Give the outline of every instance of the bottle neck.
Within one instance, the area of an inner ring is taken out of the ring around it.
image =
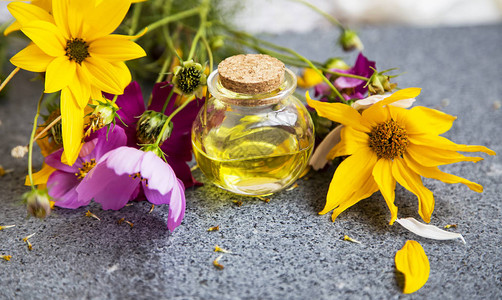
[[[237,93],[224,87],[219,80],[218,70],[213,71],[208,78],[208,89],[212,96],[227,104],[248,107],[266,106],[276,104],[282,100],[290,96],[296,88],[297,83],[296,76],[292,71],[286,68],[285,73],[284,80],[278,88],[270,92],[258,94],[251,94]]]

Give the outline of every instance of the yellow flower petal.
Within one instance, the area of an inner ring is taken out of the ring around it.
[[[421,245],[417,242],[409,239],[405,244],[402,249],[397,252],[395,256],[395,264],[398,271],[404,274],[405,280],[403,293],[408,294],[413,293],[421,288],[427,282],[430,271],[430,265],[427,257]]]
[[[456,117],[447,114],[440,111],[420,106],[418,106],[409,110],[409,117],[407,118],[406,129],[409,134],[419,134],[423,133],[436,134],[436,135],[444,133],[450,129]]]
[[[310,88],[314,86],[323,82],[323,79],[314,69],[310,68],[305,68],[302,76],[297,78],[297,83],[299,87],[306,89]]]
[[[37,172],[32,174],[33,178],[33,184],[36,185],[46,184],[49,177],[56,169],[44,163],[41,170]],[[25,185],[27,186],[31,185],[30,183],[29,176],[26,176],[25,181]]]
[[[124,62],[112,62],[111,64],[114,68],[113,72],[117,75],[120,82],[121,89],[124,90],[127,85],[131,82],[132,78],[130,71]]]
[[[362,180],[364,182],[358,189],[353,192],[351,196],[344,201],[335,209],[333,211],[331,218],[333,223],[339,215],[344,211],[350,207],[356,204],[360,201],[370,196],[378,190],[378,186],[371,176],[371,173],[366,173],[366,178]]]
[[[88,19],[89,28],[83,33],[87,37],[88,41],[92,41],[96,39],[110,34],[118,27],[128,12],[131,2],[122,0],[108,0],[104,1],[101,1],[93,10],[89,12]]]
[[[68,14],[68,9],[69,1],[65,0],[53,0],[52,3],[52,7],[54,19],[55,23],[61,31],[62,34],[66,40],[70,39],[71,35],[69,30],[67,18]]]
[[[397,214],[398,208],[394,205],[395,195],[395,191],[396,181],[392,174],[392,161],[388,159],[380,158],[377,162],[374,167],[372,173],[374,179],[377,184],[380,191],[386,202],[389,209],[391,213],[391,219],[389,223],[391,226],[397,218]]]
[[[325,117],[333,121],[340,123],[344,125],[350,126],[357,130],[365,132],[370,132],[371,128],[362,124],[362,118],[360,114],[355,109],[350,106],[346,104],[338,103],[330,103],[313,100],[310,97],[308,91],[306,93],[307,104],[318,111],[319,116]]]
[[[477,145],[471,145],[457,144],[443,137],[430,134],[421,134],[419,135],[412,135],[409,137],[413,140],[413,144],[427,146],[433,148],[438,148],[447,150],[467,152],[483,152],[490,155],[495,155],[496,153],[492,150],[486,147]]]
[[[400,100],[406,99],[415,98],[420,94],[421,90],[421,88],[404,88],[406,89],[399,90],[393,93],[392,95],[377,103],[375,104],[379,106],[384,106]]]
[[[339,156],[351,155],[361,148],[364,147],[368,147],[368,140],[369,136],[365,133],[360,131],[355,130],[351,127],[344,126],[341,131],[341,141],[334,147],[330,151],[327,156],[327,159],[331,160]]]
[[[461,183],[465,185],[474,191],[480,193],[483,191],[483,187],[480,185],[463,178],[447,173],[440,171],[438,167],[427,167],[420,164],[409,155],[405,153],[404,159],[407,166],[415,172],[424,177],[436,179],[449,184],[457,183]]]
[[[421,178],[418,174],[414,172],[405,164],[404,160],[400,158],[393,159],[392,171],[392,175],[397,181],[401,185],[408,190],[414,194],[418,197],[419,205],[419,214],[425,222],[430,223],[430,218],[434,209],[434,200],[433,193],[424,186],[422,182]]]
[[[145,51],[139,45],[132,41],[117,36],[111,35],[94,40],[89,46],[88,50],[91,56],[97,56],[110,62],[123,61],[129,60],[141,57],[146,56]]]
[[[72,1],[69,1],[67,14],[66,18],[70,35],[70,36],[74,38],[79,37],[83,37],[84,25],[84,19],[87,18],[89,14],[92,14],[91,10],[92,4],[89,4],[89,0],[76,0]]]
[[[45,89],[45,93],[53,93],[58,91],[69,85],[75,76],[76,67],[76,63],[69,60],[68,56],[61,56],[54,59],[48,66],[46,72]]]
[[[48,22],[53,23],[54,21],[53,17],[45,10],[38,6],[27,3],[21,2],[13,2],[9,3],[7,7],[12,15],[16,20],[15,25],[17,22],[18,29],[26,25],[30,22],[34,20],[39,20]]]
[[[89,57],[84,61],[82,63],[82,67],[86,68],[88,73],[92,76],[91,78],[92,84],[99,88],[101,90],[108,93],[113,94],[122,94],[125,87],[120,79],[120,75],[114,72],[115,68],[112,64],[102,59],[95,57]]]
[[[47,67],[54,58],[55,57],[50,56],[45,53],[37,46],[32,43],[25,48],[19,52],[13,57],[10,60],[11,63],[19,68],[34,72],[46,72]]]
[[[65,50],[66,40],[63,36],[58,28],[52,23],[45,21],[36,20],[29,23],[21,28],[22,32],[27,36],[43,51],[47,54],[54,57],[61,56],[65,56]]]
[[[481,157],[468,157],[454,151],[437,148],[430,147],[422,145],[417,145],[413,143],[414,141],[412,137],[413,136],[409,136],[410,143],[405,151],[410,155],[417,161],[421,164],[429,167],[442,165],[465,161],[477,162],[484,159]]]
[[[62,127],[63,144],[64,148],[65,163],[69,165],[73,165],[77,158],[80,150],[83,136],[83,126],[84,110],[79,107],[74,96],[68,88],[64,88],[61,92],[61,105]]]
[[[356,152],[341,163],[336,170],[330,185],[326,201],[325,208],[318,214],[324,214],[340,206],[347,208],[354,204],[348,205],[344,205],[355,192],[363,189],[361,188],[371,177],[372,170],[377,160],[376,155],[368,148],[361,148]],[[363,190],[361,194],[367,194],[369,190]]]
[[[90,98],[91,92],[90,74],[88,74],[86,69],[79,65],[76,65],[76,73],[72,81],[70,82],[69,87],[77,102],[77,103],[82,110],[88,103]]]

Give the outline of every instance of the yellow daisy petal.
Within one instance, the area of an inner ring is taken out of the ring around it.
[[[114,68],[114,73],[117,75],[120,82],[120,86],[121,86],[123,91],[127,85],[131,82],[132,78],[130,71],[124,62],[112,62],[111,64]]]
[[[66,40],[63,36],[58,28],[52,23],[45,21],[36,20],[29,23],[21,28],[22,32],[27,36],[43,51],[47,54],[54,57],[61,56],[65,56],[65,50]]]
[[[45,93],[53,93],[58,91],[68,86],[75,76],[76,67],[76,63],[69,60],[67,56],[61,56],[54,59],[48,66],[46,72],[45,89]]]
[[[388,109],[387,109],[382,106],[374,104],[367,109],[362,112],[362,116],[365,121],[368,122],[370,127],[374,127],[378,125],[380,123],[382,123],[389,119]]]
[[[382,158],[378,160],[373,169],[372,174],[375,181],[376,182],[381,193],[384,198],[391,213],[391,219],[389,223],[391,226],[397,218],[397,214],[398,208],[394,205],[395,195],[395,191],[396,181],[392,174],[392,160]]]
[[[436,134],[442,134],[450,129],[456,117],[447,114],[440,111],[420,106],[418,106],[409,110],[409,117],[407,118],[406,129],[409,134],[419,134],[423,133]]]
[[[67,19],[68,15],[68,5],[69,1],[65,0],[53,0],[52,3],[52,7],[55,24],[57,25],[63,35],[67,40],[71,38],[73,36],[71,36],[69,28]]]
[[[37,46],[32,43],[25,48],[19,52],[9,60],[14,65],[22,69],[34,72],[46,72],[47,67],[54,58],[54,57],[48,55],[44,52]]]
[[[420,164],[409,155],[405,153],[404,159],[407,166],[415,172],[424,177],[436,179],[449,184],[457,183],[461,183],[465,185],[472,190],[479,193],[483,192],[483,187],[480,185],[463,178],[447,173],[440,171],[438,167],[427,167]]]
[[[54,21],[53,17],[45,10],[38,6],[22,2],[13,2],[9,3],[7,7],[12,15],[16,20],[15,25],[17,22],[18,29],[26,25],[30,22],[34,20],[39,20],[48,22],[53,23]]]
[[[430,271],[430,265],[427,257],[421,245],[417,242],[409,239],[405,244],[402,249],[397,252],[395,256],[395,264],[398,271],[404,274],[405,280],[403,293],[408,294],[413,293],[421,288],[427,282]]]
[[[448,164],[465,161],[477,162],[484,159],[481,157],[468,157],[454,151],[437,148],[430,147],[422,145],[417,145],[413,143],[413,139],[410,137],[411,144],[407,146],[406,152],[410,155],[417,161],[419,161],[422,165],[430,167]]]
[[[33,178],[33,185],[37,185],[46,184],[49,177],[56,169],[44,163],[41,170],[37,172],[32,174]],[[31,185],[30,183],[29,176],[26,176],[25,181],[25,185],[27,186]]]
[[[145,51],[136,43],[126,39],[118,37],[112,35],[100,38],[93,41],[89,46],[89,53],[93,56],[97,56],[110,62],[123,61],[129,60],[141,57],[146,56]]]
[[[88,103],[90,98],[91,92],[90,74],[88,74],[86,69],[79,65],[76,65],[76,73],[72,81],[70,82],[69,87],[77,102],[77,103],[82,110]]]
[[[4,36],[6,36],[15,31],[17,31],[21,29],[21,26],[19,22],[15,21],[4,30]]]
[[[361,188],[371,176],[372,170],[377,160],[376,155],[368,148],[361,148],[356,152],[341,163],[336,170],[330,185],[326,200],[326,204],[324,209],[318,214],[324,214],[340,206],[349,199],[349,197]],[[363,194],[367,193],[366,189]]]
[[[101,1],[93,10],[89,12],[88,20],[89,28],[84,34],[88,39],[88,41],[92,41],[96,39],[110,34],[118,27],[128,12],[131,2],[122,0],[108,0],[104,1]]]
[[[424,186],[422,182],[421,178],[418,174],[414,172],[405,164],[404,160],[400,158],[393,159],[392,170],[392,176],[396,179],[399,184],[405,188],[410,191],[418,197],[419,205],[419,214],[425,222],[430,223],[430,218],[434,209],[434,200],[433,193]]]
[[[84,110],[79,107],[72,93],[68,88],[64,88],[61,92],[61,105],[62,127],[63,144],[64,148],[65,163],[69,165],[73,165],[77,158],[80,150],[83,136],[83,126]]]
[[[86,68],[88,73],[92,76],[91,80],[94,85],[103,91],[112,94],[122,94],[125,87],[121,81],[120,76],[112,71],[115,69],[112,64],[102,59],[95,57],[88,57],[82,64],[83,67]]]
[[[314,69],[310,68],[305,68],[302,76],[297,78],[297,83],[300,88],[302,88],[307,89],[312,87],[323,82],[323,79]]]
[[[427,146],[433,148],[437,148],[454,151],[471,152],[483,152],[490,155],[495,155],[496,153],[492,150],[486,147],[477,145],[471,145],[457,144],[443,137],[435,135],[427,134],[422,134],[418,135],[411,135],[410,138],[413,142],[413,144]]]
[[[359,149],[363,147],[368,147],[368,138],[369,138],[367,134],[363,132],[355,130],[351,127],[344,126],[341,131],[341,141],[334,147],[331,150],[327,156],[327,159],[330,160],[334,159],[336,157],[341,156],[350,155],[354,153]]]
[[[353,192],[351,196],[344,201],[335,209],[333,211],[331,218],[333,223],[339,215],[344,211],[350,207],[356,204],[361,200],[367,198],[377,191],[378,191],[378,186],[371,176],[371,173],[366,173],[367,176],[365,180],[363,178],[362,182],[365,182],[358,189]]]
[[[70,35],[72,38],[81,37],[83,36],[84,26],[84,20],[90,12],[91,5],[88,0],[74,0],[69,2],[67,9],[68,9],[66,18]]]
[[[371,128],[362,124],[362,118],[358,111],[348,105],[340,103],[330,103],[313,100],[310,97],[308,91],[306,93],[306,97],[308,105],[315,109],[320,116],[325,117],[333,121],[340,123],[344,125],[350,126],[357,130],[365,132],[370,132]]]
[[[404,88],[406,89],[399,90],[393,93],[392,95],[377,103],[375,104],[379,106],[384,106],[400,100],[407,99],[415,98],[420,94],[421,90],[421,88]]]

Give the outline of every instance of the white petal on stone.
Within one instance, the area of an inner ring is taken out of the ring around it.
[[[413,218],[404,218],[398,219],[395,221],[410,231],[422,237],[438,240],[449,240],[456,239],[460,238],[465,245],[466,243],[462,235],[458,233],[449,232],[441,229],[435,226],[422,223]]]
[[[324,167],[328,161],[326,158],[330,151],[335,145],[339,143],[341,139],[340,132],[344,125],[339,125],[328,134],[324,139],[318,146],[311,157],[309,164],[316,171]]]

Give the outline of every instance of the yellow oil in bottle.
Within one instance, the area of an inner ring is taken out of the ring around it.
[[[295,181],[302,172],[306,166],[312,150],[312,145],[307,139],[299,141],[296,135],[278,127],[263,127],[243,130],[241,125],[229,128],[223,127],[211,131],[201,139],[192,139],[195,157],[201,170],[213,183],[222,188],[238,194],[255,196],[271,194],[285,188]]]

